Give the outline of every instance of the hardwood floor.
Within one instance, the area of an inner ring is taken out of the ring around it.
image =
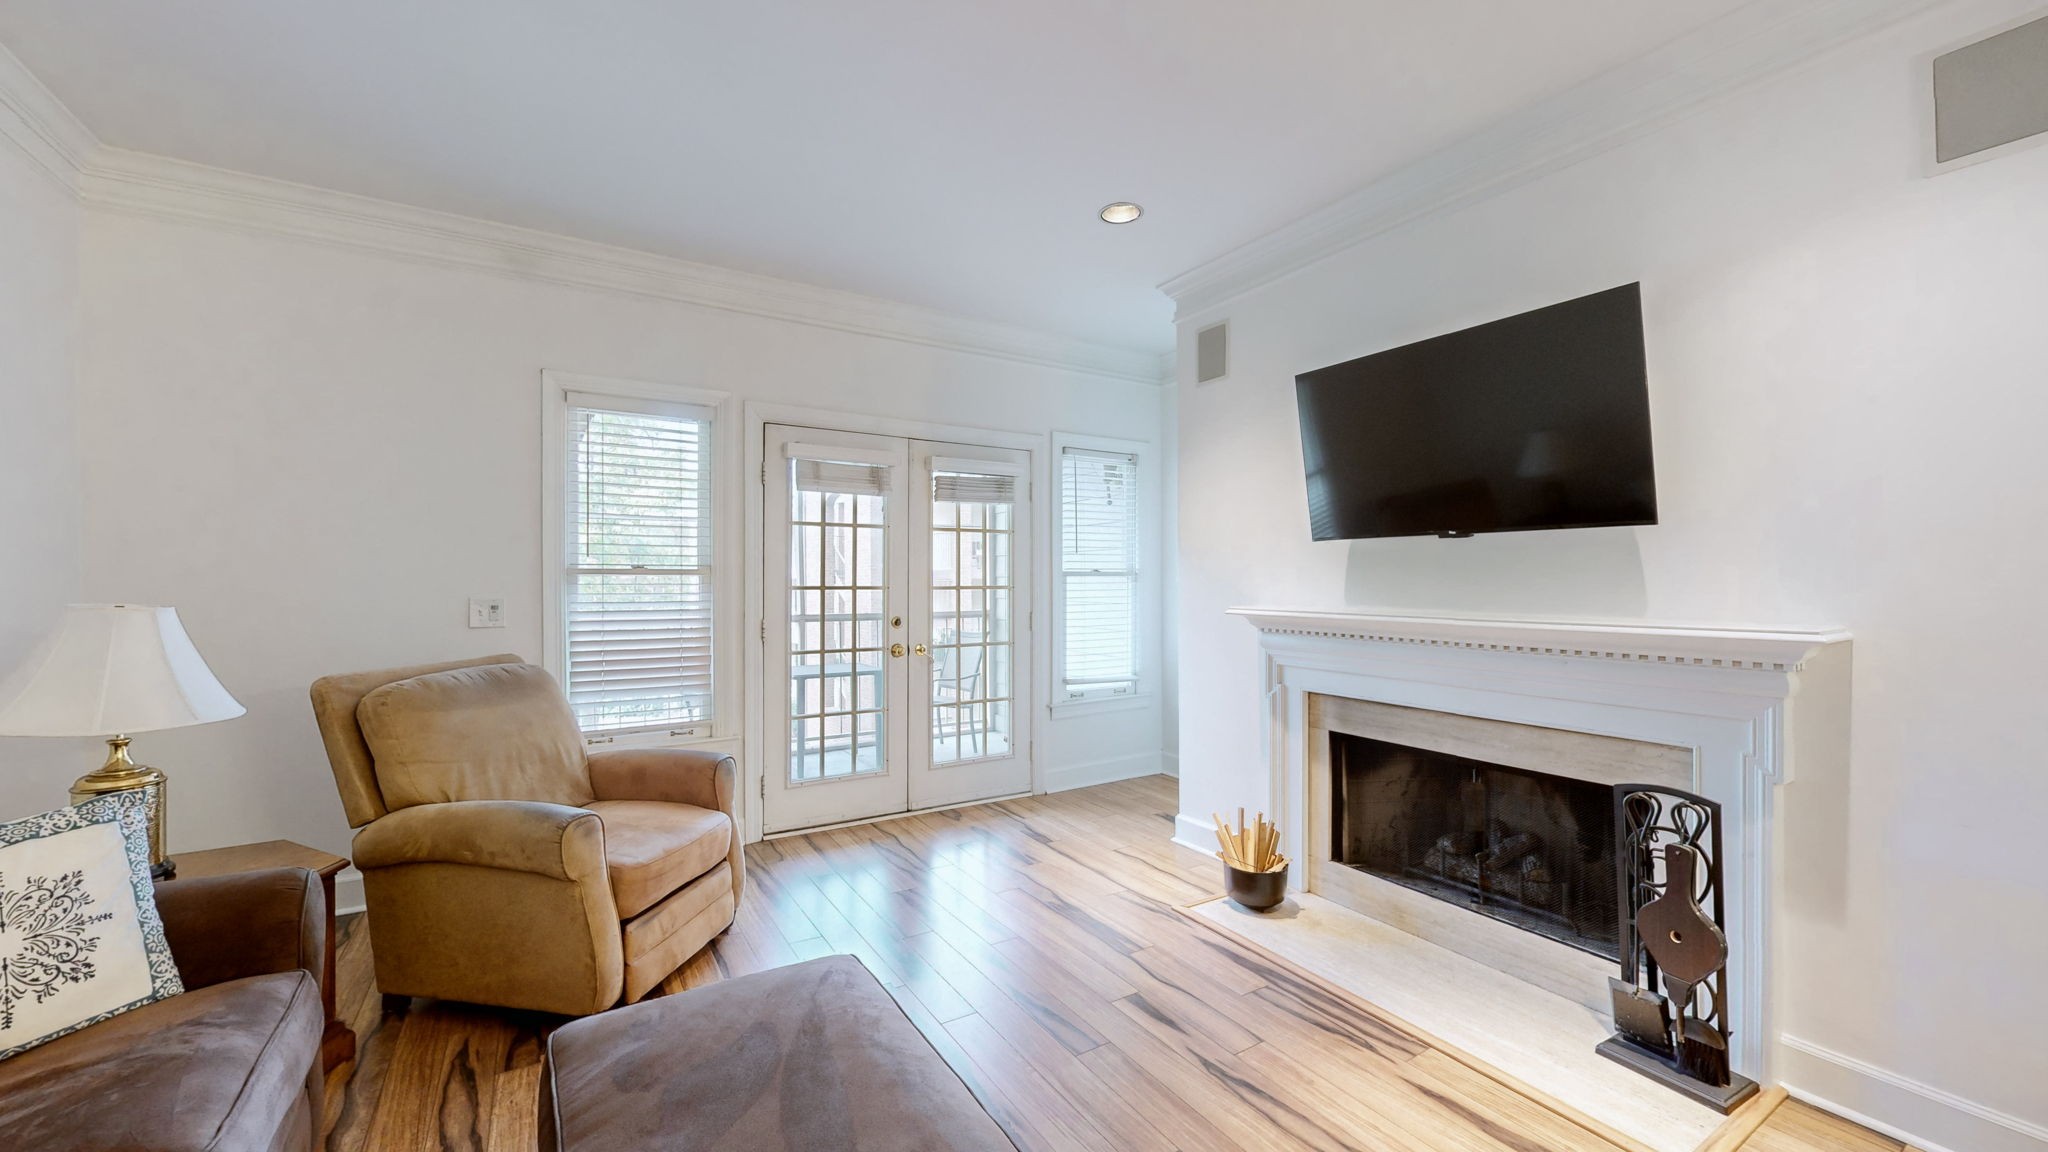
[[[1157,777],[752,845],[748,854],[748,889],[735,927],[661,986],[664,994],[837,951],[860,956],[1021,1149],[1209,1152],[1380,1149],[1414,1152],[1611,1152],[1620,1146],[1478,1072],[1397,1022],[1256,957],[1173,910],[1215,891],[1218,864],[1171,844],[1174,783]],[[427,1001],[387,1014],[372,982],[369,934],[360,916],[342,925],[338,960],[341,1010],[359,1037],[359,1058],[329,1076],[329,1152],[533,1149],[544,1036],[560,1019]],[[1793,1101],[1779,1108],[1745,1146],[1755,1152],[1899,1152],[1900,1147]]]

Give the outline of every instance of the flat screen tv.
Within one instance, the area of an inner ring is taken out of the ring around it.
[[[1655,524],[1657,516],[1639,284],[1632,284],[1298,375],[1296,379],[1312,532],[1317,541],[1423,535],[1463,537],[1474,533]]]

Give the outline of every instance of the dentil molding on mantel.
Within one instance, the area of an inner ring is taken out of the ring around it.
[[[1262,632],[1541,655],[1691,665],[1778,672],[1797,671],[1816,650],[1852,638],[1846,629],[1752,629],[1642,622],[1613,622],[1398,615],[1238,606],[1227,611],[1247,620]]]

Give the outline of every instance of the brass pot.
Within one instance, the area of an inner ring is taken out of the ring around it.
[[[1269,872],[1254,872],[1240,869],[1226,863],[1226,895],[1235,903],[1249,910],[1264,912],[1284,902],[1287,882],[1287,869]]]

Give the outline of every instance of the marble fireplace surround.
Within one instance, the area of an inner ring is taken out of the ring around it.
[[[1327,810],[1329,728],[1402,742],[1402,719],[1422,720],[1420,743],[1563,775],[1604,779],[1632,756],[1643,760],[1643,779],[1684,785],[1722,803],[1733,1059],[1736,1070],[1770,1084],[1776,1048],[1770,969],[1778,849],[1773,822],[1777,791],[1809,757],[1847,758],[1848,633],[1835,629],[1797,631],[1383,615],[1241,607],[1230,611],[1258,628],[1264,672],[1263,791],[1282,828],[1284,850],[1293,858],[1289,887],[1323,895],[1554,992],[1605,977],[1607,962],[1384,881],[1327,863],[1327,831],[1310,813]],[[1178,837],[1189,844],[1213,843],[1205,822],[1183,813]],[[1575,771],[1603,747],[1620,760]],[[1575,998],[1597,1007],[1604,998],[1604,983]],[[1513,725],[1536,729],[1527,741],[1513,740]],[[1485,744],[1501,740],[1504,757],[1485,755]]]

